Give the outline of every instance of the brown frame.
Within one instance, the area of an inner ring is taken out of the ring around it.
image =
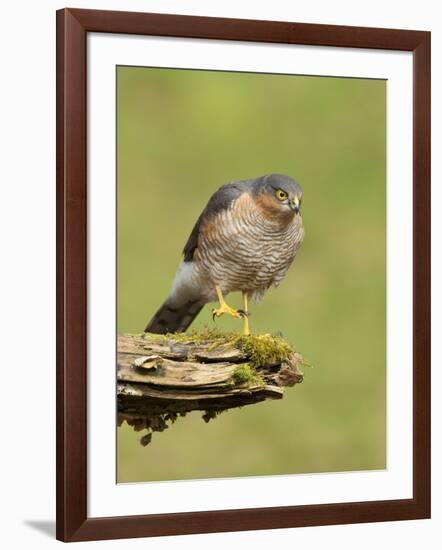
[[[430,33],[418,31],[215,18],[174,15],[70,9],[57,11],[57,338],[57,539],[64,541],[73,541],[199,533],[428,518],[430,514]],[[414,83],[413,177],[414,181],[413,262],[414,317],[413,322],[413,499],[263,508],[101,518],[87,518],[87,336],[87,278],[86,77],[87,52],[86,37],[88,32],[115,33],[347,47],[413,51]]]

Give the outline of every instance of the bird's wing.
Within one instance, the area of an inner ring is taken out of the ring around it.
[[[222,186],[213,194],[208,203],[199,217],[184,247],[183,251],[184,261],[189,262],[193,260],[194,253],[197,247],[201,228],[206,221],[223,210],[227,209],[233,201],[247,191],[249,185],[249,181],[241,181],[227,184]]]

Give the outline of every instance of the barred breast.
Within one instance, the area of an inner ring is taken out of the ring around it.
[[[219,285],[225,294],[234,291],[247,291],[255,300],[259,300],[269,287],[278,285],[283,279],[295,256],[304,236],[301,214],[282,217],[267,217],[249,194],[245,192],[226,209],[207,221],[201,229],[197,248],[194,259],[195,277],[199,286],[206,288],[210,299],[215,299],[214,284]]]

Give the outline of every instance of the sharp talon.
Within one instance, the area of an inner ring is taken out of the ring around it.
[[[244,318],[248,318],[249,317],[249,313],[248,313],[241,309],[238,309],[237,311],[240,316]]]
[[[215,322],[216,314],[215,310],[212,310],[212,318],[213,322]]]

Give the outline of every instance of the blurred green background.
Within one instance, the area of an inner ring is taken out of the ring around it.
[[[197,412],[187,416],[162,433],[154,433],[152,443],[144,448],[139,443],[140,435],[125,424],[118,430],[117,480],[123,482],[378,469],[386,467],[386,81],[378,80],[123,67],[117,68],[118,240],[118,332],[139,333],[167,295],[187,237],[211,194],[223,183],[273,172],[285,173],[297,179],[304,188],[303,213],[306,236],[298,256],[280,288],[269,290],[261,304],[252,308],[251,329],[256,332],[281,332],[311,363],[302,385],[287,390],[284,399],[229,411],[206,425]],[[213,326],[209,306],[205,307],[192,327]],[[241,331],[240,322],[223,317],[216,322],[219,328]],[[240,295],[231,294],[227,303],[240,306]]]

